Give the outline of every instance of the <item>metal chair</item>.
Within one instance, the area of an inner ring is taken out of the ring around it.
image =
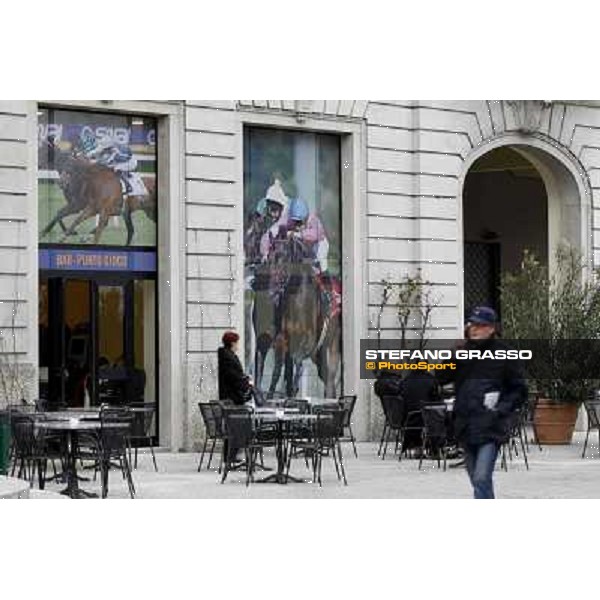
[[[290,439],[290,451],[287,458],[286,475],[288,477],[292,458],[296,456],[301,450],[305,456],[311,456],[313,469],[313,481],[317,481],[322,486],[321,474],[322,470],[322,461],[324,456],[332,456],[338,479],[343,479],[345,486],[347,482],[340,441],[340,434],[344,417],[344,410],[338,407],[321,406],[312,408],[318,417],[314,423],[312,439]]]
[[[442,457],[443,459],[443,470],[446,471],[447,460],[448,439],[446,425],[446,416],[447,408],[443,405],[422,406],[423,427],[422,432],[422,446],[418,469],[421,469],[424,458],[427,457],[437,461],[439,469]]]
[[[598,430],[599,450],[600,450],[600,400],[585,400],[583,403],[587,416],[588,423],[587,424],[587,431],[582,454],[582,458],[585,458],[586,451],[589,437],[591,430]]]
[[[351,420],[357,399],[357,395],[344,395],[339,397],[339,402],[340,406],[344,412],[344,416],[342,424],[343,431],[342,434],[341,442],[351,442],[355,457],[358,458],[355,440],[351,425]],[[347,436],[345,433],[347,430]]]
[[[128,405],[132,410],[132,417],[133,419],[131,432],[128,439],[129,445],[129,461],[131,465],[131,451],[133,442],[134,459],[133,468],[137,470],[139,445],[145,443],[150,449],[151,454],[155,471],[158,471],[156,459],[153,447],[155,426],[156,408],[156,403],[133,402]]]
[[[129,447],[128,442],[133,421],[133,416],[130,410],[125,407],[121,408],[102,406],[100,412],[101,425],[100,430],[99,464],[101,474],[102,498],[106,498],[108,494],[109,473],[111,466],[119,467],[127,483],[131,499],[135,498],[135,488],[132,477],[131,468],[128,457],[129,453]],[[114,428],[110,425],[123,425],[123,427]]]
[[[235,458],[235,453],[241,449],[245,453],[246,487],[253,478],[256,457],[262,446],[257,440],[253,414],[251,410],[243,407],[226,407],[223,412],[224,434],[226,442],[223,446],[222,456],[223,472],[221,483],[224,483],[230,471],[237,469],[234,464]]]
[[[218,402],[207,402],[205,403],[198,403],[198,405],[205,428],[205,433],[204,442],[197,470],[200,472],[208,445],[211,443],[209,451],[209,457],[207,467],[209,470],[217,443],[223,443],[223,425],[222,427],[223,414],[222,405]],[[221,466],[218,467],[220,472]]]

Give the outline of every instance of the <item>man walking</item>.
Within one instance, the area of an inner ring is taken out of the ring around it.
[[[448,370],[438,371],[438,377],[443,384],[454,379],[456,394],[454,409],[454,424],[455,436],[464,450],[466,467],[476,499],[494,499],[493,472],[500,447],[508,438],[512,414],[527,400],[527,388],[518,361],[509,359],[469,358],[456,360],[457,366],[455,371]],[[462,350],[496,351],[509,349],[507,345],[498,339],[496,333],[497,317],[494,310],[485,306],[479,306],[473,309],[467,321],[466,334],[467,340]]]

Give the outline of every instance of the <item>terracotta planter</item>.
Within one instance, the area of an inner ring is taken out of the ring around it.
[[[569,444],[571,443],[578,412],[578,405],[570,403],[566,404],[559,404],[553,403],[546,399],[540,399],[535,409],[534,416],[534,421],[535,429],[538,439],[541,444],[552,445]]]

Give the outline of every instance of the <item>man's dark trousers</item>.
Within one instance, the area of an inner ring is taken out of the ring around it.
[[[499,450],[499,445],[495,442],[489,442],[476,445],[470,444],[464,445],[466,467],[474,492],[474,499],[495,499],[492,479],[495,465]]]

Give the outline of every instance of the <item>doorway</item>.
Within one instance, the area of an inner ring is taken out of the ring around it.
[[[154,279],[135,279],[130,277],[106,276],[83,277],[51,276],[40,273],[39,299],[40,398],[45,398],[50,407],[70,407],[85,408],[98,406],[104,402],[123,404],[127,402],[157,402],[157,378],[156,359],[157,345],[156,330],[156,287]]]
[[[488,152],[474,162],[466,176],[463,193],[464,258],[464,312],[469,312],[473,306],[480,305],[492,306],[501,316],[499,289],[502,272],[518,270],[525,250],[532,252],[541,262],[547,264],[549,253],[548,197],[544,181],[536,166],[521,153],[511,147],[505,146]]]

